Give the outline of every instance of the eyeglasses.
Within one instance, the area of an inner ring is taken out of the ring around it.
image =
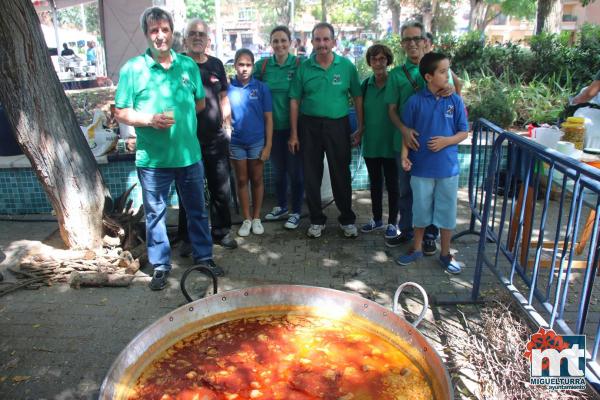
[[[371,63],[386,63],[386,65],[388,60],[387,57],[383,56],[375,57],[377,56],[375,56],[371,56],[370,59]]]
[[[193,31],[189,31],[188,34],[189,37],[198,37],[200,38],[207,37],[207,33],[205,32]]]
[[[417,43],[423,40],[424,38],[421,36],[417,36],[413,37],[409,37],[403,38],[401,40],[402,44],[406,44],[412,41],[413,42]]]

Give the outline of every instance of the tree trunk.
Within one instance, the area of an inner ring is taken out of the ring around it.
[[[432,32],[432,28],[434,13],[436,6],[437,0],[431,0],[430,2],[426,2],[421,10],[422,16],[422,21],[426,32]]]
[[[392,33],[396,34],[400,34],[400,24],[401,6],[399,2],[399,0],[388,0],[388,6],[391,12],[392,16]]]
[[[537,35],[545,31],[551,33],[559,33],[562,17],[562,11],[561,2],[558,0],[538,0],[537,4],[538,4],[536,16],[536,25],[535,34]]]
[[[441,11],[440,3],[438,0],[434,0],[433,3],[434,5],[432,9],[433,15],[430,32],[436,37],[439,35],[439,29],[440,31],[439,22]]]
[[[16,0],[3,3],[3,10],[0,14],[0,99],[6,110],[8,119],[14,131],[18,142],[27,156],[57,215],[62,239],[70,248],[96,248],[102,245],[102,215],[107,191],[97,165],[52,65],[51,61],[33,4],[30,0]]]
[[[488,4],[483,0],[470,0],[470,4],[469,25],[468,27],[469,31],[478,30],[483,32],[481,28],[483,24],[487,12]]]
[[[321,21],[326,22],[327,20],[327,0],[321,0]]]
[[[486,6],[485,14],[483,20],[479,26],[478,28],[481,33],[483,34],[488,25],[496,18],[501,15],[501,12],[496,9],[497,8],[492,7],[489,5]]]

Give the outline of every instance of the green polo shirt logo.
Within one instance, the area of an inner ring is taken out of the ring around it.
[[[287,80],[289,81],[293,80],[295,71],[293,70],[289,70],[287,76]]]
[[[184,73],[182,76],[181,81],[183,86],[188,87],[189,87],[190,83],[190,81],[189,77],[187,73]]]
[[[349,109],[348,94],[353,97],[362,96],[358,73],[351,61],[334,53],[333,61],[326,70],[316,62],[316,55],[312,55],[309,59],[300,65],[290,87],[289,97],[300,101],[300,114],[316,117],[324,117],[334,119],[342,118],[348,115]]]

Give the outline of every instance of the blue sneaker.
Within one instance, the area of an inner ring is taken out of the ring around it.
[[[385,228],[382,221],[380,220],[375,222],[372,218],[369,222],[361,227],[361,232],[366,233],[372,232],[377,230],[381,230]]]
[[[422,258],[423,256],[423,252],[419,251],[412,251],[404,255],[399,256],[396,260],[396,263],[400,265],[408,265]]]
[[[273,208],[271,212],[267,213],[264,218],[266,220],[272,221],[281,219],[285,217],[288,213],[288,209],[286,208],[278,207],[278,206]]]
[[[397,226],[396,226],[392,224],[388,224],[385,233],[385,238],[387,239],[391,239],[396,237],[397,235],[398,237],[398,231]]]
[[[452,274],[458,274],[462,271],[461,267],[457,261],[456,261],[450,253],[446,256],[440,255],[439,260],[440,263],[447,273]]]
[[[284,225],[285,228],[290,230],[298,228],[300,221],[301,215],[297,213],[294,213],[290,214],[288,219]]]

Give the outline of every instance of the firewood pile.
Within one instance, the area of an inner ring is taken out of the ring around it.
[[[480,310],[479,318],[466,316],[458,307],[459,322],[463,329],[457,329],[454,322],[440,324],[439,333],[448,339],[447,352],[450,356],[451,373],[454,379],[458,397],[488,400],[505,399],[546,399],[551,400],[590,399],[595,397],[590,390],[565,390],[553,391],[544,386],[529,385],[530,366],[523,354],[530,337],[535,331],[513,300],[503,292],[498,292],[495,299],[487,304]]]
[[[137,211],[132,208],[132,200],[127,200],[129,195],[135,186],[135,184],[113,202],[109,212],[105,211],[103,218],[104,235],[102,248],[97,250],[60,250],[27,256],[21,261],[20,270],[32,276],[43,277],[47,283],[68,283],[75,288],[83,286],[129,286],[137,272],[147,261],[144,227],[142,221],[144,214],[143,205]]]

